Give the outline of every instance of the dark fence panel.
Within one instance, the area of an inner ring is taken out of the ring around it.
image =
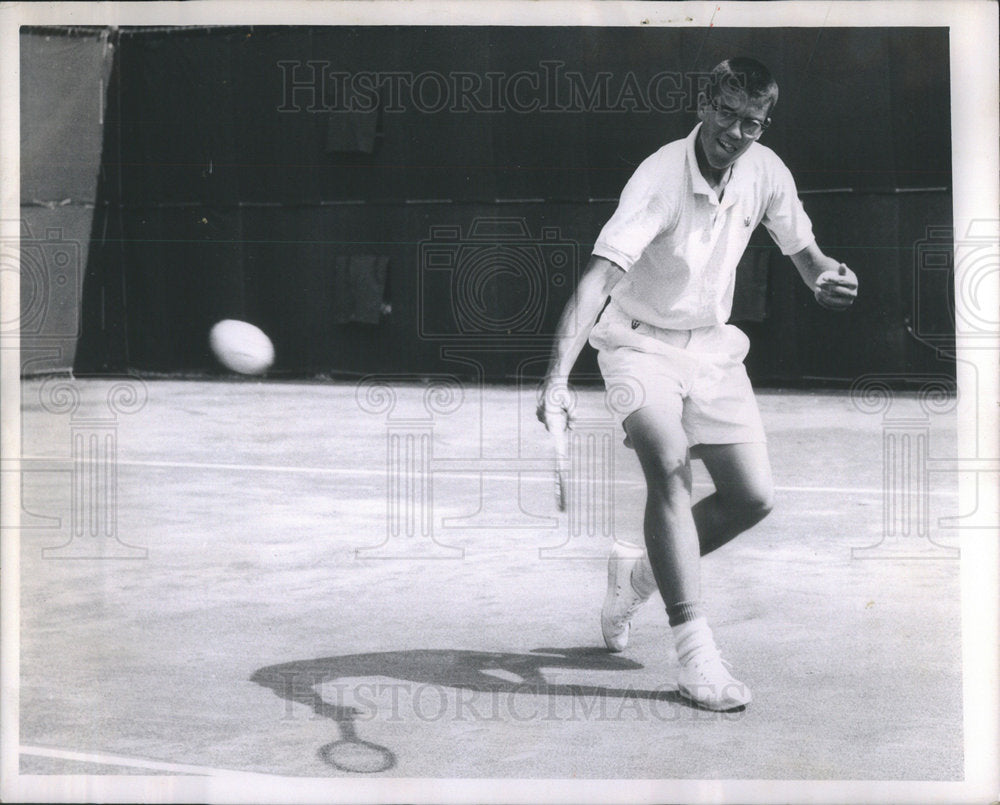
[[[267,28],[123,32],[120,39],[121,107],[111,104],[99,201],[110,206],[99,247],[92,250],[88,275],[102,290],[86,294],[85,331],[100,331],[77,361],[77,370],[204,371],[214,368],[206,346],[207,329],[220,317],[242,317],[261,325],[276,341],[278,374],[454,371],[494,379],[516,377],[530,352],[538,370],[556,319],[624,182],[641,160],[665,142],[686,135],[696,121],[692,106],[707,70],[723,56],[750,51],[767,60],[783,89],[767,141],[793,169],[823,248],[859,271],[863,292],[856,309],[841,317],[821,310],[762,232],[745,262],[737,311],[755,344],[748,365],[757,382],[842,381],[870,371],[912,371],[942,364],[934,349],[913,337],[913,297],[932,281],[914,268],[921,239],[932,224],[937,242],[950,238],[950,149],[947,30],[855,29],[447,28],[389,27]],[[920,313],[925,324],[940,331],[953,317],[938,271]],[[344,296],[372,294],[374,259],[388,261],[387,279],[365,314],[351,309]],[[573,253],[573,265],[552,263],[561,248]],[[594,371],[593,356],[586,354],[581,371]],[[368,289],[349,287],[360,275]],[[106,321],[109,308],[122,326]],[[107,145],[120,140],[120,157]]]

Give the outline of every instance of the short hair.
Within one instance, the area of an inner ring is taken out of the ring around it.
[[[757,60],[749,57],[736,57],[720,62],[710,73],[708,89],[708,99],[713,100],[719,95],[724,87],[747,95],[748,99],[761,99],[770,101],[769,114],[778,100],[778,86],[767,67]]]

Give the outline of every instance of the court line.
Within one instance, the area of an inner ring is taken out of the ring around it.
[[[268,780],[285,779],[278,776],[253,772],[237,771],[192,765],[140,759],[104,753],[93,753],[42,747],[19,745],[19,753],[27,755],[45,757],[61,760],[85,762],[100,765],[111,765],[142,769],[208,776],[222,776],[230,778],[244,778],[248,780]]]
[[[387,468],[302,467],[283,465],[138,460],[117,459],[116,466],[128,466],[173,469],[224,471],[239,471],[296,474],[311,474],[356,477],[362,476],[384,478]],[[484,466],[481,470],[463,470],[443,468],[433,474],[466,479],[480,479],[484,473],[501,480],[519,480],[523,482],[552,484],[551,461],[547,459],[515,459],[505,459],[505,471],[494,470],[496,460],[482,459]],[[819,494],[836,494],[880,496],[886,491],[881,487],[790,486],[776,485],[775,492]],[[19,460],[25,463],[70,461],[49,457],[23,457]],[[959,491],[937,490],[928,490],[930,495],[956,497]],[[614,483],[625,486],[644,486],[644,481],[623,479]],[[525,465],[519,474],[510,472],[510,466],[520,461]],[[475,466],[477,459],[452,460],[470,466]],[[708,486],[696,482],[695,487]],[[18,463],[14,460],[3,463]]]

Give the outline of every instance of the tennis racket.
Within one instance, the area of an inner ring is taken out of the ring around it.
[[[568,418],[565,411],[561,410],[549,419],[550,434],[553,441],[554,453],[554,470],[555,500],[558,511],[563,512],[567,510],[569,489],[569,451]]]

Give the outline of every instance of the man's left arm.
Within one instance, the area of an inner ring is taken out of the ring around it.
[[[846,310],[851,306],[857,296],[858,280],[854,272],[843,263],[825,255],[814,241],[811,245],[789,256],[806,285],[812,290],[818,303],[825,308],[832,310]]]

